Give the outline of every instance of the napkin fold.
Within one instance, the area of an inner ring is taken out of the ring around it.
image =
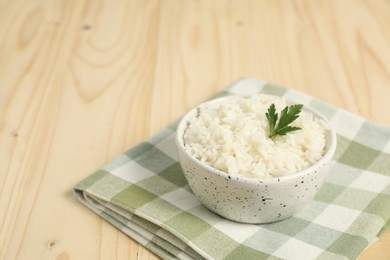
[[[236,223],[222,218],[203,207],[193,194],[186,181],[179,165],[174,142],[176,123],[120,155],[75,186],[74,190],[77,197],[83,204],[116,227],[164,259],[282,259],[346,258],[354,259],[368,246],[378,239],[378,234],[388,229],[390,221],[390,130],[346,111],[322,102],[303,93],[256,79],[244,78],[233,83],[216,96],[221,96],[233,94],[244,95],[263,93],[283,96],[295,102],[304,104],[320,111],[328,118],[337,132],[338,144],[334,162],[326,181],[312,202],[297,214],[290,218],[276,223],[255,225]]]

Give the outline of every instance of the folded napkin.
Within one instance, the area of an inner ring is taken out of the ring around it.
[[[274,259],[355,258],[368,246],[378,239],[379,234],[389,226],[390,214],[390,130],[343,110],[327,104],[299,92],[262,81],[246,78],[233,83],[217,96],[233,94],[245,95],[259,93],[264,93],[284,96],[292,101],[310,106],[322,112],[335,128],[338,135],[338,145],[333,166],[324,184],[312,202],[297,214],[290,218],[276,223],[255,225],[235,223],[220,217],[203,207],[190,190],[179,165],[174,141],[176,124],[171,126],[122,154],[82,181],[75,188],[75,193],[80,201],[93,211],[135,240],[164,259],[260,259],[269,258]]]

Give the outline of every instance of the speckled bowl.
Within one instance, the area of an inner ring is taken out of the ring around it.
[[[317,117],[322,119],[328,126],[327,143],[325,155],[318,162],[307,169],[293,175],[267,179],[258,179],[229,175],[224,172],[209,166],[194,158],[190,153],[185,150],[184,145],[183,135],[190,118],[196,115],[197,108],[193,109],[185,115],[179,124],[177,129],[176,144],[180,163],[186,178],[192,190],[201,203],[212,211],[223,217],[234,221],[246,223],[268,223],[286,219],[304,207],[315,195],[323,183],[331,165],[337,142],[336,135],[334,131],[325,117],[317,111],[304,106],[304,110],[311,112]],[[208,102],[224,102],[229,99],[238,98],[234,96],[230,96],[213,100]]]

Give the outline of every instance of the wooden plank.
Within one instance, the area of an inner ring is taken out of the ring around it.
[[[253,0],[215,1],[178,0],[118,1],[55,0],[51,1],[1,0],[0,6],[0,259],[157,259],[156,256],[77,203],[71,191],[73,185],[128,148],[171,123],[190,108],[214,94],[232,81],[244,76],[257,77],[296,89],[390,127],[390,119],[387,112],[390,93],[390,6],[387,1],[257,1]],[[361,259],[390,259],[390,234],[386,233],[381,239],[362,254]]]

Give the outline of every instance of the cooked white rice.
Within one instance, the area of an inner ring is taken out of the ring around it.
[[[306,111],[301,111],[300,116],[290,125],[301,127],[301,130],[294,131],[282,136],[268,137],[269,131],[268,122],[265,115],[270,105],[274,102],[278,115],[287,105],[285,100],[279,97],[261,94],[234,100],[228,102],[205,104],[199,107],[198,114],[190,119],[184,134],[185,149],[199,160],[213,167],[232,175],[256,178],[268,178],[291,175],[307,168],[317,162],[324,154],[326,143],[326,133],[327,129],[324,122]]]

